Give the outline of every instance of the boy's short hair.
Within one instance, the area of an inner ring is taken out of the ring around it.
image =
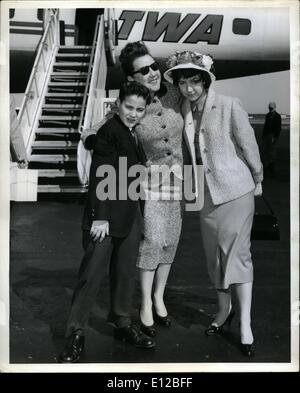
[[[151,98],[150,91],[143,85],[135,81],[128,81],[124,83],[121,86],[119,94],[119,98],[121,102],[128,96],[133,95],[140,96],[138,97],[143,97],[145,100],[147,105],[151,102]]]

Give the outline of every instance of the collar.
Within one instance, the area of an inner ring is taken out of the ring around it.
[[[130,128],[125,125],[121,120],[118,114],[115,114],[114,118],[118,121],[118,123],[122,125],[124,129],[128,130],[129,132],[133,133],[135,132],[136,124],[134,127]]]
[[[202,106],[201,104],[197,102],[195,103],[191,103],[191,108],[192,112],[203,112],[204,108],[207,98],[207,94],[206,92],[206,96],[204,100]]]

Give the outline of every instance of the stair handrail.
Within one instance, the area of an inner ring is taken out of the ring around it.
[[[86,82],[82,104],[82,107],[79,121],[78,126],[78,132],[82,134],[82,131],[85,127],[85,116],[87,109],[89,103],[90,105],[90,97],[92,96],[92,92],[93,86],[91,83],[92,78],[94,71],[95,73],[94,60],[97,47],[99,44],[98,36],[100,31],[99,29],[101,21],[101,15],[98,15],[97,17],[94,34],[93,41],[90,58],[87,77]]]
[[[78,130],[80,134],[85,129],[91,128],[93,124],[99,123],[103,117],[103,113],[101,105],[102,97],[105,97],[105,85],[106,81],[107,65],[105,47],[104,16],[102,15],[97,18],[93,44],[93,55],[90,62],[89,77],[84,96],[84,105],[82,109]],[[77,156],[77,169],[79,180],[83,186],[87,186],[89,179],[89,169],[91,161],[90,151],[86,150],[81,140],[78,145]]]
[[[41,40],[38,49],[37,53],[31,73],[26,89],[20,110],[18,116],[19,124],[20,124],[26,148],[28,154],[30,154],[30,143],[33,138],[33,129],[36,123],[36,118],[41,105],[41,101],[44,97],[45,86],[50,69],[50,61],[46,62],[45,56],[45,52],[47,52],[49,47],[51,52],[48,56],[48,60],[53,58],[55,52],[59,45],[59,9],[47,9],[50,15]],[[44,73],[40,79],[37,78],[37,73],[42,63]],[[25,123],[25,112],[27,121]],[[34,103],[31,109],[30,104]],[[38,85],[40,81],[40,87]]]

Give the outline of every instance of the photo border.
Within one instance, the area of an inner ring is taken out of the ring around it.
[[[9,114],[9,21],[8,8],[15,8],[74,8],[78,8],[84,4],[84,8],[104,7],[118,8],[123,7],[134,8],[141,5],[139,1],[131,0],[130,5],[125,1],[15,1],[3,0],[1,5],[0,66],[1,73],[0,78],[1,101],[0,106],[0,154],[1,158],[0,169],[1,190],[0,197],[1,224],[0,229],[0,247],[1,251],[0,270],[1,283],[0,290],[0,371],[29,373],[36,372],[57,372],[61,373],[70,372],[99,372],[103,373],[124,372],[136,373],[141,372],[234,372],[281,372],[299,371],[299,220],[299,85],[300,46],[299,35],[299,4],[297,0],[279,1],[270,0],[234,1],[229,0],[215,1],[142,1],[142,8],[166,8],[195,7],[200,8],[221,7],[225,8],[248,7],[284,7],[290,9],[290,74],[291,120],[290,125],[291,145],[290,156],[291,182],[290,186],[291,250],[291,332],[291,363],[285,363],[212,363],[174,363],[152,364],[146,363],[132,364],[128,363],[116,364],[93,363],[85,364],[9,364],[9,233],[10,223],[9,195],[10,191],[9,156]]]

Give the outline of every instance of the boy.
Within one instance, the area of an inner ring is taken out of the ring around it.
[[[117,103],[119,113],[109,120],[99,129],[97,134],[90,137],[95,139],[93,143],[94,149],[90,172],[90,182],[83,227],[85,233],[84,240],[85,253],[79,271],[79,279],[73,295],[71,311],[69,317],[66,334],[68,340],[64,349],[59,357],[60,362],[72,363],[79,360],[84,347],[84,328],[88,321],[89,313],[96,299],[100,283],[109,268],[110,280],[110,304],[111,308],[108,320],[114,327],[114,334],[115,338],[128,342],[138,348],[151,348],[155,346],[154,342],[145,335],[131,323],[130,312],[135,282],[135,267],[141,235],[142,218],[139,200],[123,199],[119,198],[119,183],[118,174],[120,158],[127,159],[127,169],[136,164],[145,165],[146,159],[142,146],[138,142],[134,133],[134,127],[144,117],[146,106],[150,101],[150,95],[148,89],[136,82],[127,82],[122,85]],[[108,165],[116,171],[115,198],[100,200],[97,196],[97,187],[104,178],[96,175],[102,165]],[[130,184],[135,178],[127,177],[127,191]]]

